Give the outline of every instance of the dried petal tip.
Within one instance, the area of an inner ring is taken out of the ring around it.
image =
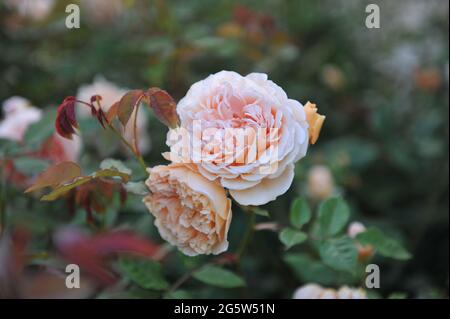
[[[322,127],[325,119],[325,116],[317,113],[318,109],[315,104],[312,103],[308,101],[304,107],[304,110],[306,114],[306,118],[309,125],[309,143],[311,144],[315,144],[318,139]]]

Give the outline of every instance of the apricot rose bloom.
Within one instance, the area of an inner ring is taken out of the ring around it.
[[[227,250],[228,246],[227,235],[232,216],[231,209],[231,200],[227,198],[225,190],[217,184],[210,181],[185,165],[171,164],[167,166],[158,166],[148,169],[149,175],[146,184],[152,193],[144,198],[145,204],[155,218],[155,225],[158,229],[161,237],[173,245],[177,246],[184,254],[191,256],[202,254],[218,254]]]
[[[200,174],[211,181],[216,181],[229,190],[231,196],[241,205],[262,205],[274,200],[288,190],[294,178],[294,164],[306,154],[310,138],[309,127],[313,128],[313,140],[316,141],[324,118],[316,118],[317,109],[308,109],[312,126],[308,122],[307,115],[301,103],[288,97],[281,87],[269,80],[266,74],[252,73],[244,77],[235,72],[221,71],[193,84],[184,98],[179,101],[176,109],[180,119],[180,126],[192,140],[182,142],[183,146],[192,145],[187,156],[188,162],[195,164]],[[179,144],[177,136],[172,129],[168,136],[167,143],[171,148],[171,161],[176,162],[186,162],[186,156],[177,157]]]

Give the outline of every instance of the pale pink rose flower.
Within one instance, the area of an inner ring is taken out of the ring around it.
[[[180,251],[187,255],[192,256],[200,254],[218,254],[227,250],[228,246],[227,235],[232,216],[231,207],[231,200],[227,198],[225,190],[217,184],[210,181],[198,173],[190,169],[185,165],[171,164],[167,166],[158,166],[148,169],[149,175],[146,184],[152,193],[144,198],[144,203],[155,218],[155,224],[162,238],[166,240],[173,245],[177,246]]]
[[[346,286],[342,286],[337,292],[337,299],[367,299],[367,297],[366,293],[363,289],[359,288],[350,288]]]
[[[5,4],[9,7],[15,9],[18,13],[18,14],[22,16],[36,21],[40,21],[46,18],[51,12],[54,6],[55,2],[54,0],[5,0]]]
[[[294,292],[293,299],[319,299],[323,291],[323,289],[320,285],[314,284],[308,284],[299,288]]]
[[[216,181],[229,190],[232,197],[241,205],[262,205],[274,200],[288,190],[293,180],[295,163],[306,155],[309,142],[308,124],[303,106],[300,102],[288,98],[283,89],[268,79],[266,74],[252,73],[244,77],[235,72],[221,71],[193,84],[184,98],[178,102],[177,111],[182,127],[192,140],[190,145],[201,145],[200,148],[193,147],[188,153],[190,162],[195,163],[200,174],[212,181]],[[235,139],[226,139],[230,129],[235,130],[245,130],[247,141],[238,140],[243,134],[236,134]],[[178,142],[171,139],[172,129],[168,136],[167,144],[171,147],[172,152]],[[208,136],[213,139],[204,141],[206,132],[213,132]],[[177,161],[176,156],[171,156],[171,161]],[[201,130],[195,129],[200,122]],[[257,134],[258,130],[268,134]]]
[[[17,142],[22,140],[28,126],[39,121],[42,116],[42,111],[39,109],[31,105],[29,101],[22,97],[14,96],[3,102],[4,119],[0,124],[0,138],[12,140]]]
[[[8,139],[18,142],[22,141],[28,127],[32,124],[40,121],[42,117],[42,111],[38,108],[32,105],[26,98],[15,96],[8,99],[3,102],[3,109],[5,117],[0,123],[0,138]],[[71,140],[63,138],[55,133],[53,137],[59,144],[61,146],[62,150],[56,147],[58,154],[54,154],[55,156],[51,155],[51,146],[47,154],[52,158],[56,158],[67,161],[77,161],[81,148],[81,140],[77,135]]]
[[[366,231],[366,227],[360,222],[352,222],[348,227],[347,232],[348,236],[352,238],[354,238],[359,234],[365,231]]]
[[[311,283],[312,284],[307,284],[299,288],[294,292],[293,299],[367,299],[366,293],[363,289],[359,288],[350,288],[346,286],[342,286],[337,290],[330,288],[324,288],[320,285]]]
[[[307,190],[310,197],[316,200],[323,200],[329,197],[333,194],[335,189],[334,180],[330,170],[327,166],[320,165],[316,165],[311,168],[308,173],[307,180]]]
[[[96,76],[91,84],[82,85],[78,90],[77,99],[88,103],[93,95],[100,95],[102,98],[101,102],[102,110],[106,113],[115,102],[120,101],[121,97],[129,90],[122,88],[100,76]],[[151,149],[151,140],[148,131],[148,126],[147,111],[142,107],[140,107],[137,119],[137,124],[138,146],[142,154],[145,153]],[[123,132],[124,137],[128,142],[133,143],[135,110],[131,116],[129,121]],[[87,106],[79,105],[78,110],[80,117],[86,117],[90,116],[90,110]]]

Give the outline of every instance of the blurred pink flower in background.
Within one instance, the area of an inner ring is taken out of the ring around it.
[[[330,170],[327,166],[321,165],[316,165],[311,168],[308,173],[307,182],[307,189],[309,196],[313,199],[318,201],[323,200],[329,197],[334,193],[335,189],[334,179]]]
[[[8,139],[17,142],[21,142],[23,139],[27,129],[30,125],[40,121],[42,117],[42,110],[32,105],[26,98],[15,96],[3,101],[3,108],[5,117],[0,123],[0,138]],[[36,155],[39,157],[43,157],[54,161],[55,163],[63,161],[77,161],[81,150],[81,140],[77,135],[71,140],[65,139],[56,134],[54,134],[51,138],[42,145],[40,150]]]
[[[55,0],[5,0],[6,6],[13,9],[17,11],[20,16],[33,20],[37,21],[44,20],[51,12],[55,4]]]
[[[92,96],[97,95],[101,96],[101,102],[102,110],[106,113],[114,103],[120,101],[121,98],[128,90],[117,85],[107,80],[101,76],[96,76],[91,84],[82,85],[78,90],[77,95],[78,100],[89,102]],[[140,106],[137,121],[138,146],[141,153],[147,153],[151,148],[151,139],[148,133],[148,111]],[[131,116],[129,121],[123,132],[125,139],[131,143],[133,142],[134,130],[134,126],[135,110]],[[90,109],[82,105],[78,109],[81,117],[86,117],[90,116]]]

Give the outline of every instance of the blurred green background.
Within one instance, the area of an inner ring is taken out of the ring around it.
[[[308,174],[313,166],[322,165],[329,169],[333,178],[333,193],[342,195],[352,206],[352,219],[377,226],[401,239],[414,258],[404,263],[380,260],[382,273],[380,294],[385,295],[399,291],[416,298],[448,297],[449,215],[448,209],[449,145],[449,93],[448,0],[357,1],[314,1],[286,0],[231,1],[131,0],[55,1],[47,13],[31,15],[18,9],[8,0],[0,1],[0,102],[14,95],[23,96],[39,107],[56,107],[66,95],[76,95],[79,86],[90,83],[99,75],[121,87],[130,88],[162,87],[178,100],[185,94],[191,84],[221,70],[231,70],[241,73],[264,72],[287,92],[288,96],[301,102],[313,101],[327,117],[319,142],[310,148],[309,155],[297,164],[295,182],[287,194],[266,206],[275,221],[286,222],[290,202],[297,194],[308,195]],[[246,296],[257,297],[290,297],[294,289],[303,283],[280,258],[283,253],[275,233],[256,232],[243,267],[251,289]],[[33,232],[43,235],[34,245],[48,245],[45,234],[68,220],[58,204],[44,204],[26,199],[17,192],[9,208],[16,215],[12,222],[32,221]],[[138,230],[158,238],[149,215],[139,201],[127,206],[116,224],[136,225]],[[147,162],[152,165],[163,162],[160,153],[168,149],[164,144],[166,128],[149,115],[152,149],[144,155]],[[76,2],[81,7],[81,28],[68,30],[65,26],[65,5]],[[365,25],[367,3],[378,3],[381,11],[381,29],[367,29]],[[97,152],[87,140],[81,162],[86,167],[98,165],[98,160],[111,153],[109,149]],[[235,213],[231,235],[231,251],[236,247],[243,230],[244,218]],[[227,292],[198,287],[194,294],[198,297],[227,296]]]

